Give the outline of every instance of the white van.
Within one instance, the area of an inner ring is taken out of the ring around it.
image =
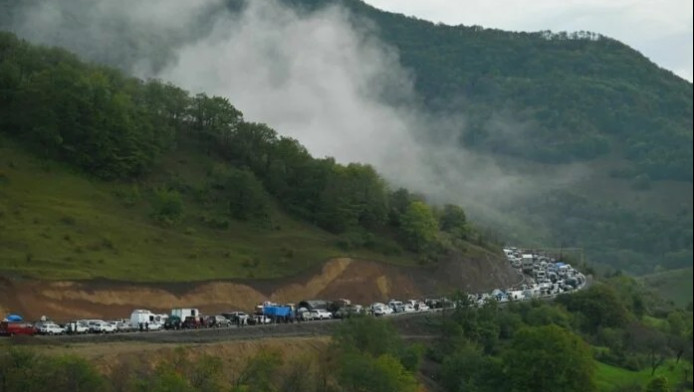
[[[164,321],[161,316],[162,315],[155,314],[148,310],[144,309],[135,309],[131,314],[130,321],[131,325],[136,328],[143,330],[156,330],[160,329],[163,325]]]

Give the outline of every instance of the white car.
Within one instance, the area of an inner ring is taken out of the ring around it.
[[[416,305],[416,309],[419,311],[426,311],[430,310],[430,307],[424,302],[420,302]]]
[[[314,314],[306,309],[305,308],[298,311],[297,310],[297,315],[301,320],[305,321],[309,321],[314,320]]]
[[[375,303],[371,305],[371,313],[375,316],[381,316],[391,314],[393,313],[393,309],[389,306],[386,305],[382,303]]]
[[[39,328],[39,333],[47,335],[59,335],[65,333],[65,328],[62,327],[54,323],[48,322],[50,323],[43,323]]]
[[[325,319],[332,319],[333,317],[332,313],[328,312],[327,310],[321,309],[315,309],[310,312],[312,315],[314,319],[324,320]]]
[[[132,332],[136,330],[135,326],[131,324],[130,320],[126,319],[121,320],[115,321],[116,330],[119,332]]]
[[[81,321],[73,321],[68,323],[67,323],[65,327],[65,331],[66,333],[75,334],[85,334],[89,332],[90,331],[88,323]]]
[[[116,328],[115,324],[109,323],[102,320],[91,320],[89,323],[90,332],[95,333],[111,333],[116,332]]]

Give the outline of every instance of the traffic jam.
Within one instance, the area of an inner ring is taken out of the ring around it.
[[[386,303],[376,302],[366,306],[352,303],[349,299],[327,300],[304,300],[296,304],[292,303],[280,304],[266,301],[248,312],[237,310],[204,316],[197,308],[175,308],[166,313],[158,313],[145,309],[134,309],[128,318],[113,320],[91,319],[78,319],[59,322],[42,315],[39,321],[30,322],[18,314],[8,314],[0,324],[0,336],[84,334],[107,334],[137,332],[153,332],[165,330],[194,330],[204,328],[241,328],[259,325],[310,322],[349,318],[355,315],[368,315],[376,317],[386,317],[399,315],[439,311],[446,308],[455,308],[455,302],[445,297],[437,298],[399,300],[393,299]],[[541,298],[550,299],[559,294],[572,292],[585,287],[586,277],[570,265],[540,252],[509,247],[502,249],[511,266],[518,270],[521,281],[517,286],[478,294],[468,294],[468,304],[481,306],[490,301],[496,301],[501,304],[514,301],[525,301]]]

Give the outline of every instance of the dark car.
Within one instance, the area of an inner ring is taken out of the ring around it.
[[[182,324],[182,328],[193,329],[201,328],[205,326],[204,319],[193,316],[189,316],[187,317],[186,317]]]
[[[176,316],[171,316],[165,321],[164,326],[164,328],[168,330],[172,330],[170,329],[176,330],[180,329],[183,327],[183,323],[180,317]]]
[[[210,316],[208,319],[208,326],[213,327],[230,327],[232,322],[223,315],[216,315],[214,316]]]

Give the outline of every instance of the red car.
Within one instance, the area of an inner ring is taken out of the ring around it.
[[[28,323],[18,322],[10,322],[4,321],[0,323],[0,336],[7,336],[24,335],[33,336],[38,332],[36,328],[32,325]]]

